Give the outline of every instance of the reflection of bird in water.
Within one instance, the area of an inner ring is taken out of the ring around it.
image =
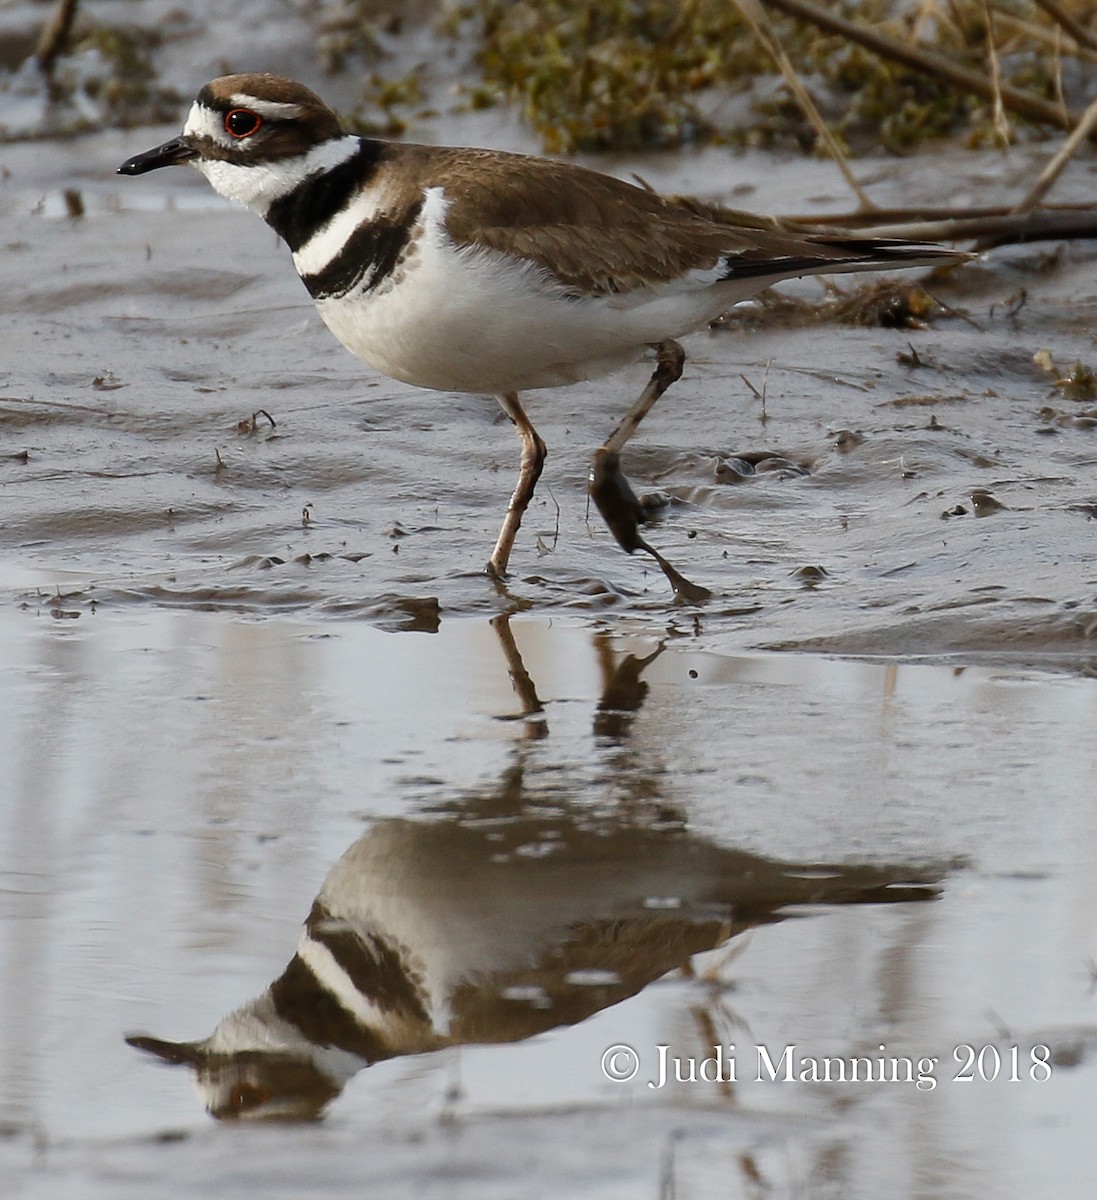
[[[285,970],[259,997],[224,1018],[210,1037],[192,1043],[137,1036],[127,1040],[166,1061],[191,1065],[206,1106],[214,1117],[316,1118],[356,1072],[372,1063],[460,1044],[512,1042],[577,1022],[638,992],[650,982],[754,925],[781,920],[788,906],[922,899],[935,895],[930,874],[909,867],[787,864],[724,848],[685,832],[579,819],[569,814],[488,823],[381,821],[351,847],[329,873],[302,930],[297,952]]]

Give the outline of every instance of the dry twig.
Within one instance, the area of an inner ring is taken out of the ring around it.
[[[938,206],[928,206],[921,208],[879,209],[870,214],[859,211],[839,214],[794,216],[786,219],[799,227],[813,227],[818,230],[839,228],[864,237],[891,237],[930,241],[977,241],[980,248],[1048,240],[1097,239],[1097,206],[1048,206],[1021,213],[1007,206],[961,209]]]
[[[1047,192],[1058,178],[1062,171],[1081,145],[1097,128],[1097,99],[1089,105],[1074,129],[1065,140],[1059,150],[1046,165],[1031,190],[1012,211],[1016,213],[1027,213],[1035,209]]]
[[[861,45],[884,58],[897,62],[914,70],[943,79],[958,89],[977,95],[991,102],[995,100],[993,83],[987,76],[919,46],[904,43],[847,20],[808,0],[767,0],[773,7],[826,31]],[[1001,102],[1006,109],[1029,120],[1071,130],[1080,119],[1078,115],[1061,111],[1059,106],[1031,93],[1003,84],[1000,89]]]
[[[1078,45],[1097,51],[1097,36],[1092,33],[1054,0],[1035,0],[1036,4],[1054,21],[1063,28]]]
[[[64,49],[69,37],[79,0],[59,0],[57,7],[43,28],[34,53],[34,57],[43,73],[49,75],[56,59]]]

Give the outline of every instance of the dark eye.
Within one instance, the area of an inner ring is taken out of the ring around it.
[[[262,125],[262,118],[253,111],[242,108],[230,110],[224,117],[224,126],[227,132],[235,138],[242,139],[255,134]]]

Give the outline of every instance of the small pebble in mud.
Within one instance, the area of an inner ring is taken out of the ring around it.
[[[738,457],[731,457],[717,460],[714,475],[716,480],[720,482],[729,483],[739,482],[755,474],[755,468],[750,462]]]
[[[646,493],[639,498],[639,503],[645,520],[670,506],[673,500],[670,494],[664,491]]]
[[[975,517],[984,517],[1003,510],[1007,507],[996,499],[992,494],[981,489],[971,492],[971,498]]]
[[[819,565],[809,564],[800,567],[793,572],[793,577],[798,579],[804,586],[809,588],[817,586],[829,577],[826,569]]]
[[[1090,410],[1072,414],[1062,412],[1052,407],[1046,406],[1039,410],[1039,416],[1044,420],[1058,427],[1086,430],[1097,428],[1097,410]],[[1037,432],[1051,432],[1045,429]]]
[[[805,476],[809,473],[806,468],[786,458],[779,456],[773,456],[760,460],[755,467],[756,473],[777,472],[781,473],[782,477]]]
[[[756,452],[749,452],[741,455],[729,456],[718,460],[713,475],[718,482],[735,483],[760,473],[777,473],[783,478],[805,476],[810,473],[808,466],[791,460],[783,456]]]
[[[842,429],[831,435],[835,447],[842,452],[848,452],[858,447],[864,442],[865,438],[863,434],[849,429]]]

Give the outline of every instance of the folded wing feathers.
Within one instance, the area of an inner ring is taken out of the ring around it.
[[[458,245],[488,249],[537,263],[566,287],[593,294],[623,293],[671,282],[689,271],[720,271],[719,278],[790,277],[805,274],[926,265],[965,258],[961,253],[930,244],[838,235],[679,197],[668,197],[570,164],[483,151],[472,159],[451,157],[445,149],[421,147],[423,175],[443,189],[447,200],[446,229]]]

